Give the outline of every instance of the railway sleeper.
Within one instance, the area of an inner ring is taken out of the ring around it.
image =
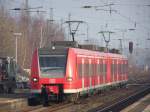
[[[75,93],[71,94],[67,94],[66,97],[68,102],[71,102],[75,104],[80,103],[78,102],[80,95],[80,93]]]

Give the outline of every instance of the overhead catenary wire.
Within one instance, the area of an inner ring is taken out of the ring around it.
[[[122,14],[118,11],[115,11],[115,13],[128,20],[129,21],[134,23],[135,24],[137,25],[135,26],[139,25],[145,29],[148,30],[150,30],[150,28],[146,27],[146,26],[141,24],[141,23],[138,22]]]

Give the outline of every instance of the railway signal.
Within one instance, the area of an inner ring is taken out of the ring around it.
[[[133,51],[133,42],[131,40],[129,43],[129,51],[131,55]]]

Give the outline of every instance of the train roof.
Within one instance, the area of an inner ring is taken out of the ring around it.
[[[79,44],[75,41],[55,41],[53,42],[52,42],[50,46],[46,48],[39,48],[38,50],[39,54],[45,55],[50,54],[67,54],[69,49],[73,50],[74,52],[75,53],[79,55],[89,56],[90,58],[90,56],[101,57],[109,57],[114,58],[127,59],[127,57],[121,54],[115,53],[106,53],[103,51],[99,51],[96,46],[90,45],[77,45]]]
[[[122,58],[120,59],[124,58],[122,59],[127,59],[127,57],[123,55],[119,54],[112,53],[108,53],[96,51],[89,50],[77,48],[69,48],[71,49],[77,54],[81,55],[85,55],[99,57],[107,57],[118,58]]]
[[[38,53],[41,55],[46,55],[53,54],[57,55],[55,54],[67,54],[68,52],[68,50],[69,48],[55,47],[51,47],[53,48],[40,48],[38,49]]]
[[[78,48],[71,48],[73,47],[68,48],[64,47],[66,48],[60,47],[56,47],[54,48],[39,48],[38,51],[40,55],[43,55],[56,54],[54,55],[59,54],[67,54],[69,49],[72,50],[73,50],[73,52],[79,55],[82,55],[90,57],[90,56],[101,57],[109,57],[114,58],[127,59],[127,57],[123,55],[119,54],[112,53],[108,53],[96,51],[84,49]]]

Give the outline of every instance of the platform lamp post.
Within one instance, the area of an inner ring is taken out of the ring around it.
[[[23,34],[21,33],[13,33],[13,34],[15,37],[15,59],[17,64],[17,50],[18,46],[17,48],[18,41],[17,43],[18,40],[17,39]]]

